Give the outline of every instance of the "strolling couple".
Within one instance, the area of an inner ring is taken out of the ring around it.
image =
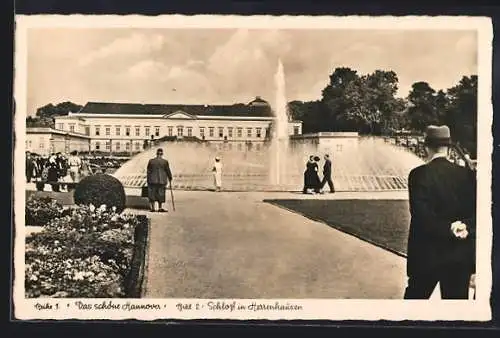
[[[319,177],[319,166],[320,158],[317,156],[311,155],[306,165],[306,169],[304,173],[304,182],[303,193],[306,194],[322,193],[323,186],[328,183],[331,193],[335,193],[334,185],[332,179],[332,164],[328,154],[324,155],[325,162],[323,168],[323,177],[322,181]]]

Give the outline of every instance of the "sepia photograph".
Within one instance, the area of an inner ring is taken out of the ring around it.
[[[491,77],[492,31],[490,19],[467,17],[374,17],[158,16],[17,16],[15,47],[15,261],[14,300],[17,319],[293,319],[490,320],[492,222],[491,217]]]

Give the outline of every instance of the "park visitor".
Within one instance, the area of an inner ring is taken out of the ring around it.
[[[69,171],[71,179],[74,182],[79,182],[80,180],[82,165],[82,161],[78,155],[78,151],[73,151],[72,150],[71,155],[68,159]]]
[[[36,162],[33,155],[28,151],[26,151],[25,167],[26,177],[27,183],[30,183],[32,178],[36,178]]]
[[[217,157],[216,156],[214,165],[212,169],[212,170],[214,178],[215,191],[218,192],[222,191],[221,190],[222,184],[222,164],[219,157]]]
[[[427,163],[413,169],[409,174],[408,183],[411,220],[408,240],[407,261],[408,284],[404,295],[404,299],[428,299],[439,282],[442,299],[469,299],[469,286],[475,278],[475,225],[476,180],[474,172],[449,161],[447,157],[450,141],[450,129],[446,126],[429,126],[426,131],[425,148],[427,155]]]
[[[303,194],[312,194],[320,192],[320,186],[321,182],[318,175],[319,167],[318,161],[321,159],[317,156],[311,155],[308,162],[306,164],[306,169],[304,173],[304,181]]]
[[[306,163],[306,168],[304,172],[304,177],[303,194],[307,194],[310,193],[311,185],[312,187],[311,181],[312,173],[314,169],[313,170],[314,160],[314,155],[311,155]]]
[[[165,203],[166,198],[165,197],[167,184],[172,184],[172,175],[168,161],[163,158],[163,149],[159,148],[156,153],[156,157],[148,161],[147,168],[147,176],[148,196],[150,203],[150,210],[153,212],[157,211],[160,212],[167,212],[167,210],[162,208],[162,204]],[[158,203],[158,209],[155,208],[155,203]]]
[[[328,154],[327,153],[324,157],[325,161],[323,168],[323,178],[321,184],[321,189],[323,189],[326,183],[327,185],[327,182],[330,190],[330,194],[335,192],[334,185],[332,179],[332,163]]]
[[[312,185],[313,191],[315,193],[321,193],[321,179],[319,178],[319,174],[320,160],[321,160],[319,156],[315,156],[314,159],[314,164],[313,166],[314,170],[312,178],[313,187]]]

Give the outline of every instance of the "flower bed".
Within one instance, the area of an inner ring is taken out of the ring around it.
[[[27,298],[44,297],[99,298],[130,297],[131,292],[137,296],[137,291],[140,287],[142,275],[140,270],[144,267],[145,246],[148,221],[146,217],[126,214],[117,214],[114,208],[108,211],[104,205],[97,209],[91,205],[68,208],[66,215],[54,218],[44,225],[42,231],[26,238],[25,265],[25,293]]]
[[[33,226],[42,226],[48,223],[53,219],[64,216],[68,213],[67,209],[65,208],[59,203],[54,199],[50,197],[38,197],[32,196],[26,201],[25,210],[25,224]]]

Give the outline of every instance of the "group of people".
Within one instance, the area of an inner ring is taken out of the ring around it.
[[[54,153],[47,157],[43,157],[39,155],[26,151],[26,163],[25,167],[26,171],[26,179],[27,183],[34,181],[44,181],[49,183],[60,182],[78,182],[81,178],[82,174],[88,173],[88,168],[78,155],[77,151],[71,152],[70,156],[66,156],[60,152]]]
[[[332,178],[332,163],[329,155],[327,153],[324,157],[323,173],[323,177],[324,178],[320,179],[319,172],[320,164],[320,158],[312,154],[306,164],[306,169],[304,173],[304,179],[303,194],[310,194],[323,193],[323,189],[326,184],[328,184],[331,193],[335,193],[335,190]]]

